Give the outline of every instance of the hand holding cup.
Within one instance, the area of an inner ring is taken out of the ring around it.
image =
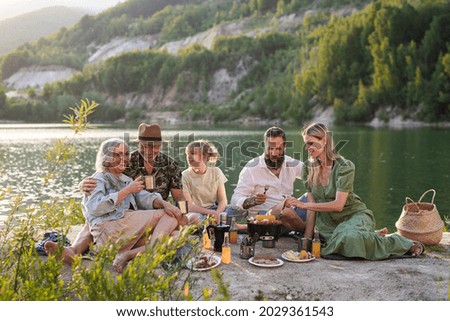
[[[129,183],[126,187],[131,194],[137,193],[143,190],[144,189],[144,185],[143,180],[141,176],[139,176],[133,181]]]
[[[186,201],[178,201],[177,204],[177,206],[180,210],[183,215],[188,213],[189,211],[188,206],[188,202]]]
[[[144,183],[145,189],[149,190],[153,190],[154,188],[154,176],[152,175],[147,175],[143,177],[144,181]]]

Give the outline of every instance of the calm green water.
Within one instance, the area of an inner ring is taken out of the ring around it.
[[[378,227],[387,226],[390,230],[394,230],[394,224],[400,215],[407,196],[417,201],[422,193],[431,188],[436,190],[435,202],[442,217],[450,214],[450,161],[450,128],[376,129],[364,127],[336,127],[332,128],[336,142],[347,142],[340,152],[355,163],[356,169],[355,191],[375,214]],[[0,187],[11,187],[14,193],[24,193],[26,201],[31,201],[41,189],[42,181],[41,177],[49,169],[41,152],[48,149],[56,138],[72,137],[70,130],[62,126],[47,125],[24,125],[16,126],[0,125]],[[215,142],[222,156],[218,164],[228,178],[227,193],[230,198],[237,181],[240,170],[245,162],[263,152],[262,135],[266,128],[251,128],[243,126],[239,128],[187,128],[183,130],[164,128],[163,135],[169,142],[165,147],[165,152],[179,160],[182,169],[186,168],[183,148],[191,139],[207,139]],[[102,127],[90,130],[76,138],[78,153],[75,161],[62,167],[61,176],[44,189],[44,194],[50,197],[61,195],[72,197],[81,197],[77,190],[77,184],[84,177],[93,173],[96,150],[102,140],[113,137],[134,139],[136,135],[136,128],[129,129]],[[305,160],[306,154],[302,150],[303,144],[299,134],[300,128],[285,128],[290,143],[286,154]],[[0,201],[0,221],[8,212],[8,199]],[[305,191],[300,181],[295,186],[295,192],[298,196]],[[427,195],[426,201],[431,201],[431,195]],[[131,143],[131,149],[135,149],[135,144]]]

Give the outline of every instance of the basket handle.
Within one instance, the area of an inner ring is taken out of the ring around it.
[[[408,205],[408,200],[412,202],[410,203],[413,204],[417,207],[417,209],[420,213],[420,209],[417,203],[412,200],[411,198],[407,197],[405,199],[405,204]]]
[[[427,191],[423,193],[418,202],[419,203],[421,203],[422,199],[427,193],[431,191],[433,192],[433,196],[432,197],[431,203],[434,204],[434,200],[436,192],[434,189],[431,189],[427,190]]]

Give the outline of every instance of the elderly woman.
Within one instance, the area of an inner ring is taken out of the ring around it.
[[[113,264],[117,272],[122,272],[128,261],[144,251],[147,244],[153,246],[156,240],[165,235],[173,235],[174,231],[182,221],[182,214],[178,208],[163,200],[159,194],[145,191],[142,176],[134,180],[122,173],[127,166],[129,153],[127,144],[122,139],[110,139],[103,142],[98,151],[96,161],[96,172],[93,176],[97,183],[95,188],[90,195],[83,197],[82,206],[82,211],[88,222],[94,242],[96,248],[112,243],[123,242]],[[151,229],[151,237],[147,234]]]
[[[364,258],[370,260],[379,260],[388,258],[392,255],[402,255],[408,253],[415,257],[421,255],[426,248],[419,242],[413,241],[396,234],[385,236],[386,230],[374,231],[375,223],[373,214],[353,191],[355,171],[355,166],[351,161],[344,158],[335,151],[332,135],[326,126],[320,123],[314,123],[304,129],[303,136],[305,147],[309,154],[309,158],[302,170],[302,179],[308,193],[308,200],[304,203],[290,196],[286,201],[286,205],[293,206],[312,212],[318,212],[315,223],[326,242],[325,246],[322,250],[323,256],[335,253],[347,257]],[[305,237],[312,237],[314,221],[313,215],[312,223],[307,219]]]

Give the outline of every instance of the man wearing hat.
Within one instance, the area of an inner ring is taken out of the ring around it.
[[[167,155],[160,151],[164,142],[162,139],[160,126],[156,124],[150,124],[141,123],[138,129],[138,138],[134,141],[138,143],[138,149],[130,154],[128,166],[123,173],[124,174],[134,179],[148,175],[152,175],[154,179],[154,188],[150,191],[159,193],[166,202],[171,194],[175,202],[185,200],[182,190],[182,175],[178,163]],[[66,247],[62,254],[63,259],[67,263],[73,262],[73,256],[81,254],[88,250],[93,239],[90,233],[88,223],[84,227],[77,236],[72,246]],[[80,184],[80,188],[83,193],[88,194],[96,187],[96,181],[91,178],[85,178]],[[179,225],[187,225],[189,216],[184,216]],[[194,216],[191,220],[196,220]]]
[[[182,176],[181,171],[177,162],[164,153],[160,152],[163,142],[161,135],[161,130],[159,125],[155,124],[150,125],[143,123],[138,127],[138,138],[134,141],[138,143],[138,150],[131,152],[129,164],[124,174],[134,179],[140,176],[154,175],[154,189],[151,191],[160,193],[163,199],[167,201],[170,193],[175,201],[185,200],[182,191]]]

